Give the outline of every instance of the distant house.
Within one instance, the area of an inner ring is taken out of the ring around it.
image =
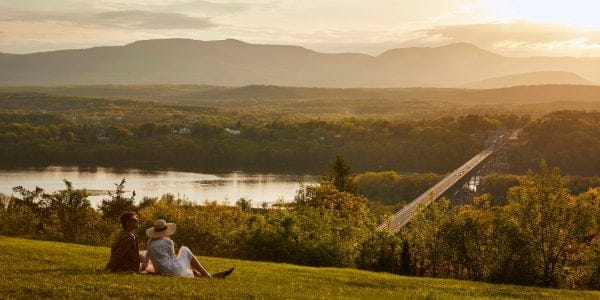
[[[101,129],[98,133],[96,137],[96,141],[101,142],[106,142],[110,141],[110,137],[106,136],[106,131],[103,129]]]
[[[191,134],[191,129],[187,128],[183,127],[185,128],[175,129],[174,129],[172,133],[175,134]]]
[[[229,134],[233,135],[237,135],[241,134],[241,130],[238,130],[226,128],[225,131]]]

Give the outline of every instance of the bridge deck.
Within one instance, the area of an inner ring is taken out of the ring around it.
[[[417,208],[421,205],[426,206],[443,195],[447,191],[459,182],[461,182],[464,177],[469,176],[469,172],[476,168],[500,148],[505,145],[510,138],[514,138],[518,131],[514,131],[510,134],[501,135],[498,140],[489,147],[485,149],[473,157],[463,165],[452,172],[428,190],[420,195],[397,212],[387,220],[378,225],[378,229],[386,230],[392,233],[396,232],[410,221],[412,217],[416,214]]]

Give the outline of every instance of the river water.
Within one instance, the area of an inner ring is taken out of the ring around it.
[[[120,170],[108,168],[94,168],[60,167],[50,167],[13,170],[0,170],[0,193],[7,195],[13,195],[12,187],[22,186],[28,189],[34,189],[37,185],[49,193],[66,187],[62,179],[70,180],[76,189],[87,189],[92,196],[88,197],[95,208],[107,195],[107,191],[114,191],[115,184],[126,178],[125,184],[126,196],[130,196],[133,190],[136,194],[136,203],[145,197],[158,197],[167,193],[173,194],[177,198],[188,200],[197,203],[212,201],[232,205],[240,198],[252,200],[252,206],[259,206],[264,202],[271,204],[280,199],[286,202],[292,201],[299,186],[300,179],[306,184],[316,183],[317,177],[309,175],[253,174],[234,172],[223,174],[209,174],[188,172],[166,171],[146,171],[134,169]]]

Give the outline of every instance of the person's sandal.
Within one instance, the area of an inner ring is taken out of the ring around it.
[[[229,269],[228,270],[213,274],[212,274],[214,278],[218,278],[223,279],[230,275],[234,271],[234,267],[233,267]]]

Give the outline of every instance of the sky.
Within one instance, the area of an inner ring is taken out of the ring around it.
[[[383,0],[237,0],[231,1],[159,0],[0,0],[0,53],[24,53],[112,45],[124,45],[138,40],[172,38],[187,38],[201,40],[236,39],[251,43],[296,45],[322,52],[354,52],[377,55],[394,48],[409,47],[434,47],[456,42],[468,42],[484,49],[508,56],[600,56],[600,0],[562,0]]]

